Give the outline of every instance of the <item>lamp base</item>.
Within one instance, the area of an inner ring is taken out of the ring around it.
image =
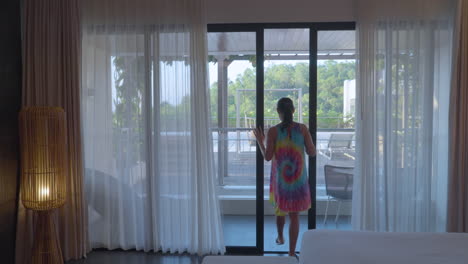
[[[37,221],[35,227],[35,232],[33,248],[31,264],[62,264],[64,263],[60,246],[59,242],[57,239],[57,234],[52,216],[52,209],[47,211],[36,211],[37,217]]]

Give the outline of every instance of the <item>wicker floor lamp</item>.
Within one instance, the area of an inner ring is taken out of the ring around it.
[[[54,263],[64,263],[53,220],[51,216],[52,211],[65,203],[67,163],[66,152],[66,133],[65,112],[59,107],[26,107],[21,110],[19,117],[21,149],[21,197],[23,205],[28,209],[36,211],[37,219],[35,223],[35,232],[32,257],[31,263],[37,264]]]

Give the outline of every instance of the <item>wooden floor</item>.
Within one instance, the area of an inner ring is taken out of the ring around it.
[[[223,220],[224,238],[227,246],[255,246],[256,237],[255,216],[230,216],[224,215]],[[284,252],[288,252],[288,233],[289,219],[286,220],[286,224],[284,228],[285,244],[281,245],[277,245],[275,242],[277,235],[276,225],[274,216],[265,216],[264,231],[264,251]],[[326,224],[323,224],[323,216],[317,216],[317,229],[328,229],[351,230],[350,216],[340,216],[336,224],[334,221],[335,219],[335,215],[330,215]],[[300,216],[300,230],[297,245],[297,250],[299,250],[303,233],[308,230],[307,216]]]
[[[92,251],[86,259],[79,260],[66,262],[66,264],[198,264],[202,263],[202,257],[186,255],[166,255],[155,253],[148,253],[133,251]]]
[[[66,262],[65,264],[201,264],[204,257],[200,257],[191,255],[166,255],[155,253],[149,253],[133,251],[105,251],[101,250],[91,252],[86,259],[71,261]],[[288,257],[287,254],[264,254],[267,256],[277,256]]]

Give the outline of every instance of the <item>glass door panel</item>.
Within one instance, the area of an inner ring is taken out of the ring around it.
[[[281,122],[278,116],[277,110],[277,102],[280,98],[285,97],[291,98],[295,106],[294,121],[308,125],[309,121],[309,56],[310,44],[309,46],[310,32],[308,28],[287,28],[285,29],[265,29],[264,34],[264,120],[265,134],[267,134],[268,129]],[[276,223],[275,211],[269,200],[269,190],[271,167],[271,162],[264,162],[264,245],[265,251],[274,251],[287,252],[289,249],[289,237],[288,233],[289,223],[289,217],[286,215],[286,223],[283,229],[283,235],[285,242],[283,245],[278,245],[275,241],[278,235]],[[300,213],[300,224],[299,237],[296,248],[298,250],[300,246],[302,233],[308,229],[307,218],[307,211]]]
[[[217,173],[218,190],[222,213],[225,242],[226,246],[256,247],[256,144],[251,130],[255,127],[256,109],[256,70],[254,66],[256,61],[256,32],[209,32],[208,37],[208,45],[211,106],[211,111],[216,169]]]
[[[318,229],[351,229],[351,208],[353,175],[356,156],[355,145],[356,79],[355,34],[354,29],[344,31],[318,31],[317,74],[317,116],[316,201],[316,221]]]

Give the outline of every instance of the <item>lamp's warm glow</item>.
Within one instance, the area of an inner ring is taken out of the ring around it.
[[[39,200],[43,200],[43,201],[48,199],[49,197],[49,192],[50,192],[48,187],[42,187],[41,189],[40,187],[39,196]]]
[[[62,108],[54,107],[27,107],[22,109],[19,120],[20,127],[21,153],[21,199],[25,207],[29,209],[42,211],[49,210],[62,206],[65,202],[67,165],[66,152],[66,132],[65,113]]]

